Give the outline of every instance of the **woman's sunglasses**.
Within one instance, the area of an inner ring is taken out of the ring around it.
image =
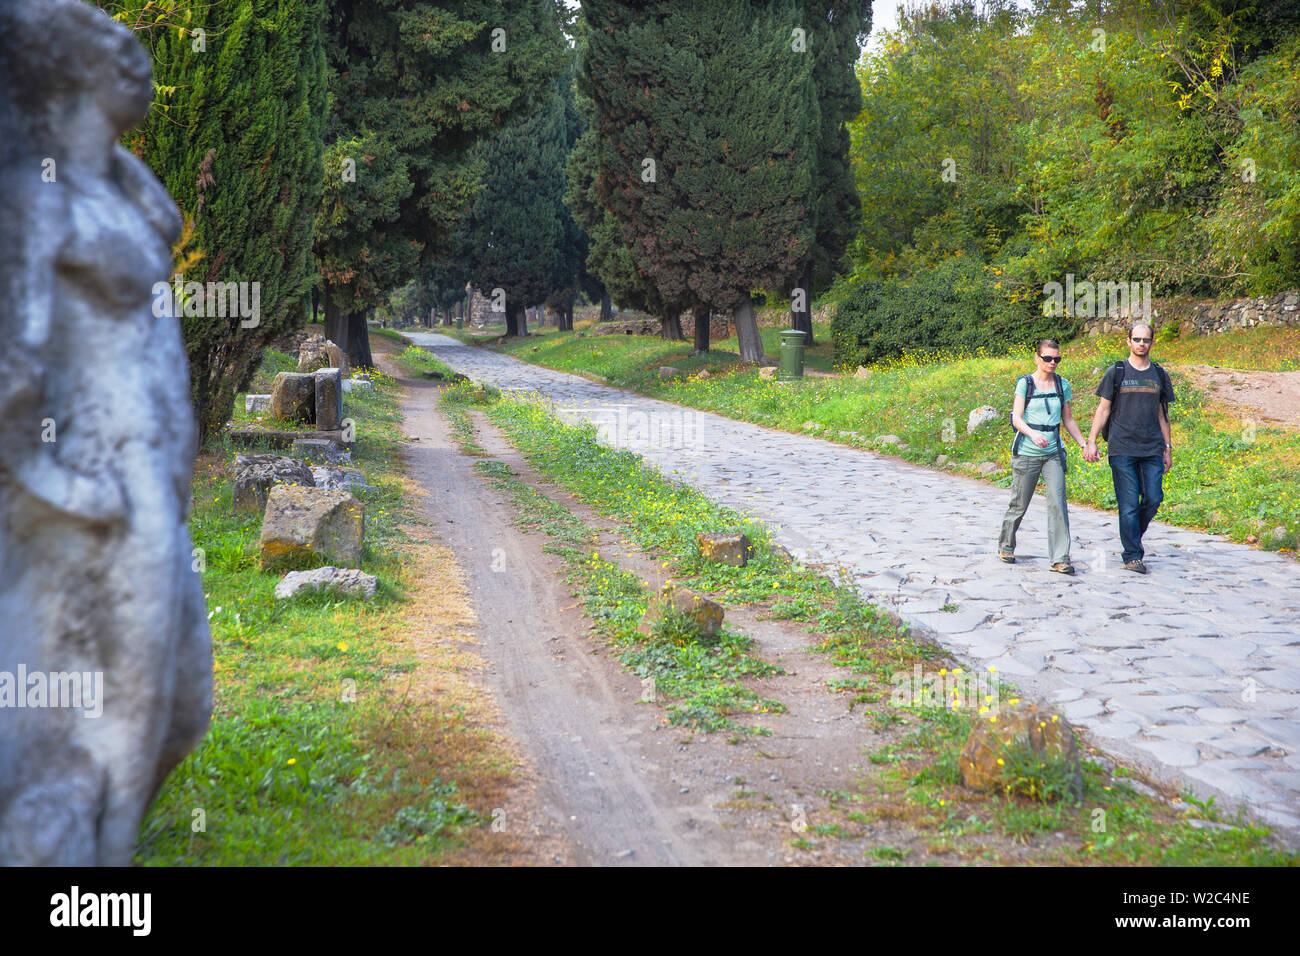
[[[1038,355],[1039,359],[1045,362],[1054,363],[1059,363],[1063,357],[1059,355],[1053,356],[1048,356]]]

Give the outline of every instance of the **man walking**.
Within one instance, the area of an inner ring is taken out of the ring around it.
[[[1154,335],[1149,324],[1135,323],[1128,334],[1129,358],[1108,368],[1095,393],[1100,400],[1083,457],[1092,463],[1101,460],[1096,443],[1099,432],[1107,440],[1109,460],[1117,502],[1124,569],[1146,574],[1142,538],[1163,499],[1162,476],[1172,468],[1172,445],[1166,405],[1176,400],[1169,375],[1149,359]]]

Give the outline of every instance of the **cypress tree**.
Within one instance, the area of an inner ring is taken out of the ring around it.
[[[565,237],[562,205],[567,135],[564,100],[561,82],[552,82],[550,99],[535,113],[510,125],[483,147],[483,187],[475,197],[463,240],[473,285],[491,298],[503,293],[507,335],[527,335],[525,309],[538,304],[555,291],[557,275],[565,268],[560,260]]]
[[[584,266],[589,247],[589,239],[564,202],[566,165],[577,140],[586,127],[586,120],[576,107],[573,88],[573,76],[571,70],[560,81],[559,90],[563,111],[564,140],[562,154],[558,156],[558,163],[548,178],[560,223],[559,240],[555,257],[551,291],[546,300],[546,305],[556,311],[560,318],[559,329],[572,331],[574,303],[583,286],[591,287],[591,279],[584,280]]]
[[[860,53],[860,43],[871,30],[871,0],[803,0],[801,25],[805,31],[807,51],[813,60],[813,76],[817,92],[817,130],[814,140],[816,148],[808,206],[814,242],[791,287],[792,327],[805,332],[805,345],[814,343],[810,308],[815,291],[825,287],[838,272],[848,245],[858,229],[861,207],[849,158],[850,146],[848,123],[861,112],[862,98],[855,65]]]
[[[725,0],[701,5],[688,0],[641,3],[594,0],[583,6],[589,29],[580,88],[595,104],[598,158],[595,185],[598,201],[614,215],[637,264],[664,302],[681,303],[696,312],[696,350],[708,349],[708,311],[734,310],[742,359],[759,362],[764,358],[750,299],[751,288],[783,288],[808,256],[813,240],[808,215],[816,108],[811,57],[795,50],[794,31],[800,16],[792,2]]]
[[[601,322],[611,318],[610,301],[612,293],[621,305],[659,316],[663,338],[679,341],[682,337],[679,315],[682,308],[673,308],[664,303],[652,283],[638,268],[617,221],[599,201],[595,190],[599,160],[594,103],[577,89],[575,99],[579,115],[583,118],[582,129],[567,159],[565,205],[582,228],[586,243],[580,280],[588,295],[601,297]],[[578,18],[578,60],[580,73],[582,59],[586,54],[586,18]]]
[[[315,276],[311,253],[313,218],[321,195],[326,76],[320,31],[324,10],[323,0],[213,0],[190,18],[191,28],[202,25],[204,34],[168,29],[137,32],[153,53],[156,83],[166,94],[132,145],[154,170],[194,226],[187,248],[202,255],[186,272],[187,281],[258,283],[258,324],[244,327],[251,318],[190,315],[181,317],[200,441],[221,428],[231,415],[235,394],[249,386],[267,344],[303,319],[303,308]],[[121,19],[147,24],[143,2],[102,4]],[[173,20],[184,23],[185,11],[171,3]]]
[[[414,277],[419,264],[445,255],[479,185],[479,169],[470,152],[478,141],[530,109],[550,92],[552,80],[564,70],[568,58],[562,31],[566,16],[558,0],[334,0],[326,30],[333,110],[329,134],[330,154],[340,174],[350,158],[356,179],[334,183],[338,228],[318,247],[327,306],[334,303],[327,330],[351,354],[368,351],[363,313]],[[369,150],[358,155],[339,146],[355,140]],[[399,167],[409,181],[409,193],[400,179]]]

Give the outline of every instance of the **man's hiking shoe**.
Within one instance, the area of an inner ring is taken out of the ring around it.
[[[999,557],[1004,563],[1014,564],[1016,561],[1015,557],[1012,553],[999,552]]]
[[[1148,573],[1147,568],[1142,560],[1135,560],[1124,563],[1124,569],[1142,574]]]
[[[1071,564],[1065,563],[1067,564],[1055,564],[1051,566],[1050,571],[1071,575],[1075,574],[1075,569]]]

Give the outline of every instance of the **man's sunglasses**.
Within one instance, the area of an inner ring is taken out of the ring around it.
[[[1038,358],[1045,362],[1054,363],[1059,363],[1063,357],[1059,355],[1053,356],[1048,356],[1038,355]]]
[[[1149,337],[1130,337],[1132,342],[1139,344],[1151,344],[1153,341],[1153,339]]]

